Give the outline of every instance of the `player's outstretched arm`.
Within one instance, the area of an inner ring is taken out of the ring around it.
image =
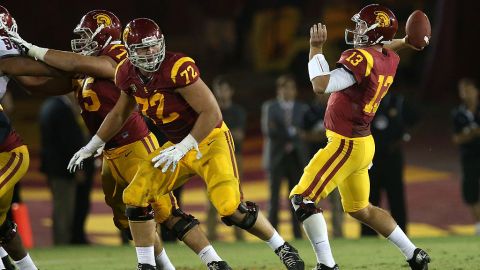
[[[136,103],[133,97],[131,97],[122,91],[121,94],[114,107],[107,115],[96,134],[92,138],[89,143],[80,149],[71,159],[67,168],[71,172],[75,172],[77,168],[81,168],[83,160],[90,157],[99,150],[103,148],[106,142],[110,140],[113,136],[119,132],[130,115],[136,107]]]
[[[383,45],[385,47],[395,51],[399,51],[406,48],[412,49],[418,51],[420,51],[424,49],[422,48],[420,49],[415,47],[408,43],[408,36],[403,37],[405,38],[399,39],[393,39],[391,43]]]
[[[49,66],[43,63],[27,57],[21,56],[13,56],[0,59],[0,73],[5,75],[18,76],[37,76],[56,77],[60,77],[64,75],[60,71]]]
[[[320,23],[313,25],[310,29],[310,40],[309,63],[308,65],[309,75],[313,88],[313,91],[318,94],[323,94],[328,84],[330,76],[330,71],[329,66],[323,54],[323,46],[327,39],[327,30],[325,25]]]
[[[69,76],[57,77],[44,77],[22,76],[12,77],[19,85],[23,90],[32,95],[37,96],[50,96],[63,95],[72,92],[72,80]]]
[[[27,52],[28,56],[35,58],[63,71],[74,73],[86,74],[93,77],[114,80],[115,70],[117,63],[111,58],[104,56],[97,57],[95,56],[87,56],[71,52],[62,51],[49,49],[36,46],[22,39],[18,33],[13,31],[7,31],[10,38],[12,40],[23,48]]]

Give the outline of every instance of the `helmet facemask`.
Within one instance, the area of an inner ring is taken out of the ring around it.
[[[128,46],[129,59],[133,65],[144,71],[149,72],[154,72],[158,70],[161,64],[165,57],[165,40],[162,34],[161,38],[151,37],[143,38],[141,43],[137,44],[133,44]]]
[[[80,38],[71,40],[71,47],[73,52],[78,53],[84,55],[94,55],[96,54],[107,45],[110,43],[111,38],[110,36],[101,49],[98,42],[93,39],[100,33],[103,28],[104,30],[104,25],[102,24],[97,27],[96,31],[92,33],[92,30],[89,28],[78,27],[74,29],[74,34],[80,35]]]
[[[354,45],[354,47],[358,47],[377,44],[384,37],[380,37],[377,41],[370,41],[367,32],[375,29],[379,25],[376,23],[369,27],[365,21],[360,18],[360,14],[357,13],[350,19],[357,24],[354,30],[348,29],[345,30],[345,40],[346,44],[350,45]]]
[[[12,17],[11,18],[11,26],[8,26],[8,22],[6,18],[5,17],[6,15],[9,16],[8,14],[2,13],[0,15],[1,24],[6,28],[6,30],[13,32],[17,32],[18,29],[17,26],[15,19]]]

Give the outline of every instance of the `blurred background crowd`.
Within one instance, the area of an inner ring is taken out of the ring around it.
[[[308,159],[326,143],[323,116],[328,96],[314,96],[307,74],[309,27],[319,21],[327,25],[328,33],[325,55],[330,64],[335,63],[341,52],[348,48],[344,41],[344,29],[355,26],[350,17],[372,1],[324,0],[256,0],[94,1],[27,1],[7,0],[1,2],[16,19],[22,37],[43,47],[70,50],[73,29],[85,13],[94,9],[105,9],[114,12],[124,24],[137,17],[147,17],[157,21],[165,34],[167,50],[183,52],[195,59],[203,80],[209,85],[217,98],[225,121],[232,131],[239,165],[245,186],[260,204],[274,226],[287,231],[291,238],[302,238],[302,233],[298,223],[290,211],[286,192],[297,182]],[[404,25],[409,15],[416,9],[424,10],[432,24],[431,45],[421,52],[410,50],[399,51],[401,62],[393,85],[382,103],[372,124],[372,132],[376,141],[376,154],[371,172],[371,203],[388,206],[393,216],[406,231],[415,235],[480,234],[479,180],[480,176],[480,117],[478,102],[478,87],[480,55],[476,50],[479,38],[475,20],[479,9],[477,1],[431,0],[376,1],[392,9],[400,22],[397,38],[405,36]],[[109,210],[104,204],[99,185],[99,165],[92,160],[87,169],[74,175],[68,174],[66,169],[69,158],[89,139],[75,103],[67,96],[45,99],[29,96],[17,88],[9,98],[2,101],[10,110],[14,125],[29,146],[32,158],[30,170],[23,181],[19,198],[29,208],[32,227],[38,245],[60,244],[117,243],[119,238],[113,227]],[[198,187],[204,183],[193,178],[179,193],[180,203],[186,211],[193,212],[203,223],[211,239],[228,240],[216,226],[218,222],[215,210],[206,203],[206,197]],[[375,235],[373,231],[345,221],[337,193],[321,205],[330,211],[334,237],[352,237]],[[236,239],[245,239],[241,232],[235,232]],[[155,132],[160,142],[165,140],[160,132]],[[166,231],[163,238],[170,239]]]

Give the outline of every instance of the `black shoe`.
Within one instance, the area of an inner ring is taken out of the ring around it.
[[[148,264],[146,264],[138,263],[137,270],[157,270],[155,266]]]
[[[414,252],[413,257],[409,260],[407,261],[412,270],[428,270],[428,264],[431,260],[428,254],[423,250],[419,248],[416,248]]]
[[[316,268],[312,269],[313,270],[338,270],[340,269],[338,265],[336,263],[333,267],[329,267],[323,264],[317,263],[317,264]]]
[[[208,262],[207,266],[209,270],[232,270],[232,268],[226,263],[228,262],[222,261],[214,261],[209,263]]]
[[[305,268],[304,261],[301,259],[297,250],[287,242],[284,243],[284,244],[275,250],[275,252],[279,257],[288,270],[304,270]]]

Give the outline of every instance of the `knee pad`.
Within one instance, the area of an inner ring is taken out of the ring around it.
[[[320,208],[316,207],[315,203],[309,200],[305,200],[303,196],[297,194],[293,196],[291,202],[292,200],[293,208],[294,206],[296,216],[299,221],[302,222],[312,215],[317,213],[321,213],[324,211]]]
[[[6,244],[10,242],[17,234],[17,224],[14,222],[8,219],[6,219],[4,223],[0,226],[0,244]]]
[[[127,217],[128,217],[128,220],[133,221],[145,221],[152,220],[154,217],[154,213],[153,209],[150,205],[147,207],[127,207],[125,212]]]
[[[200,224],[198,220],[192,215],[188,214],[184,212],[180,209],[176,209],[171,213],[176,217],[180,217],[180,220],[175,223],[171,229],[176,235],[179,240],[182,241],[184,237],[191,229]]]
[[[239,222],[233,219],[232,216],[228,216],[224,217],[221,218],[224,223],[228,226],[230,226],[234,225],[239,227],[245,230],[252,228],[255,223],[257,219],[259,210],[257,205],[252,202],[248,201],[244,203],[242,202],[241,202],[238,207],[239,212],[245,214],[244,218]]]

